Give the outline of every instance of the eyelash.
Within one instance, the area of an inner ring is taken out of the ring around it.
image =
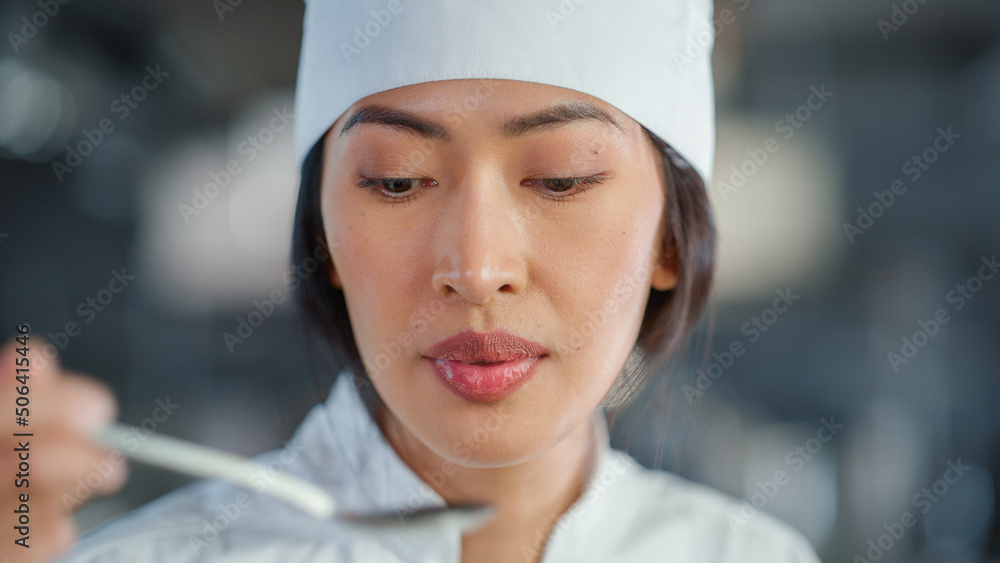
[[[594,185],[602,183],[607,177],[603,174],[596,174],[591,176],[558,178],[545,178],[530,181],[535,182],[549,182],[572,183],[570,190],[574,187],[581,187],[578,190],[561,195],[552,195],[541,192],[542,197],[561,203],[582,193]],[[369,189],[377,196],[388,201],[393,205],[398,203],[405,205],[418,196],[413,194],[398,196],[392,196],[378,189],[380,187],[385,188],[387,184],[394,182],[420,180],[416,178],[376,178],[362,177],[358,182],[358,187]],[[438,185],[433,180],[431,185]]]
[[[383,178],[376,178],[362,177],[358,182],[358,187],[370,190],[373,194],[394,205],[398,203],[404,205],[413,200],[417,196],[413,194],[397,196],[388,195],[384,192],[378,189],[378,187],[385,188],[388,183],[394,182],[420,180],[415,178],[393,178],[389,177]],[[435,186],[437,183],[432,181]]]

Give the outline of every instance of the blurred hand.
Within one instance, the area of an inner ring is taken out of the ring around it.
[[[21,563],[48,561],[69,547],[79,534],[72,515],[91,499],[118,491],[126,480],[127,466],[120,455],[90,444],[87,436],[116,418],[117,408],[113,393],[100,382],[63,369],[56,360],[47,360],[41,353],[45,340],[32,333],[27,342],[27,367],[24,360],[23,347],[12,339],[0,348],[0,492],[0,562]],[[29,368],[27,426],[18,425],[17,418],[25,412],[17,412],[18,389],[25,383],[17,380],[19,366]],[[19,521],[26,513],[28,536],[24,541]],[[32,432],[33,436],[15,437],[18,432]],[[19,539],[30,547],[26,548],[16,543]],[[25,460],[29,471],[21,465]]]

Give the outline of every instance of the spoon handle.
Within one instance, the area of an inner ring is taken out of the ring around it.
[[[204,478],[220,478],[248,488],[259,489],[261,481],[253,479],[254,475],[268,474],[268,483],[262,491],[285,500],[322,519],[331,519],[336,509],[335,500],[327,493],[313,484],[283,473],[273,476],[265,466],[249,459],[216,449],[174,438],[147,433],[135,427],[115,422],[103,429],[94,438],[99,445],[119,451],[129,458],[156,466]]]

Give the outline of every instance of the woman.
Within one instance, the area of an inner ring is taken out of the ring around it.
[[[801,535],[763,514],[736,528],[726,520],[739,506],[733,499],[663,472],[647,470],[608,444],[604,410],[623,406],[678,346],[697,317],[710,286],[714,233],[705,191],[712,159],[711,89],[706,48],[692,55],[687,42],[711,26],[705,2],[562,3],[573,8],[546,12],[530,1],[493,5],[357,4],[315,0],[308,5],[296,103],[297,139],[303,169],[293,244],[295,264],[320,255],[323,272],[296,289],[305,314],[332,347],[342,369],[327,402],[312,411],[287,447],[260,457],[272,471],[294,473],[331,491],[344,512],[394,511],[403,522],[416,509],[473,502],[494,504],[496,517],[474,531],[362,533],[338,523],[319,522],[269,496],[213,481],[181,489],[84,537],[65,561],[708,561],[817,561]],[[259,475],[262,491],[271,473]]]

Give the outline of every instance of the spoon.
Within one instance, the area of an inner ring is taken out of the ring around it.
[[[220,478],[248,488],[255,486],[252,476],[269,471],[265,465],[231,453],[175,438],[147,433],[135,427],[113,422],[94,436],[94,441],[101,446],[120,451],[128,458],[163,468],[203,478]],[[336,520],[345,524],[363,529],[397,530],[401,528],[411,531],[456,527],[463,531],[475,529],[490,520],[495,515],[492,505],[468,504],[426,508],[407,512],[403,518],[393,512],[366,514],[340,513],[332,496],[315,485],[283,473],[277,475],[262,491],[284,500],[323,520]],[[136,447],[135,440],[125,440],[128,435],[144,435],[144,440]]]

